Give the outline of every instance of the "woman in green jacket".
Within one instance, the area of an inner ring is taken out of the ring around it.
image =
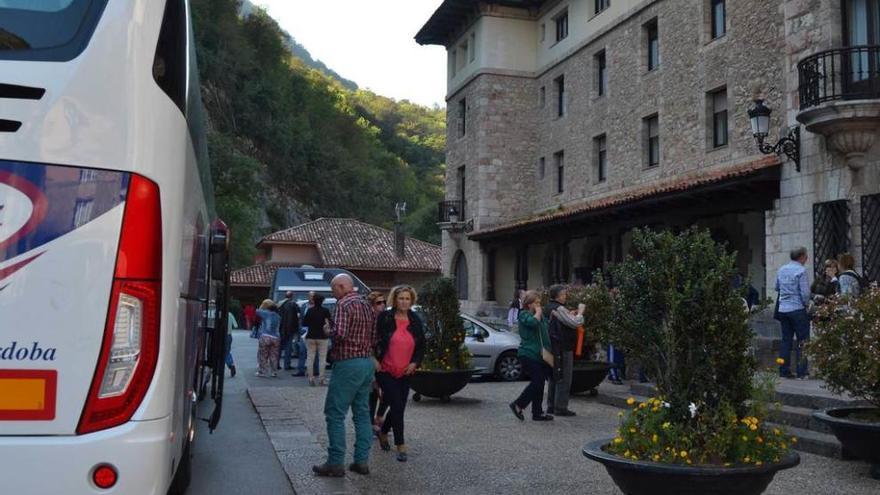
[[[549,341],[547,320],[543,317],[539,293],[533,290],[525,293],[522,302],[522,309],[519,314],[518,319],[521,342],[518,353],[524,372],[530,377],[530,382],[517,399],[508,406],[520,421],[524,421],[523,411],[531,402],[532,417],[534,421],[551,421],[554,417],[545,413],[542,409],[544,385],[553,371],[542,357],[542,349],[549,350]]]

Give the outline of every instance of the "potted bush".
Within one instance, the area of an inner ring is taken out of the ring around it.
[[[771,394],[776,380],[768,377],[756,385],[754,360],[747,351],[752,337],[741,294],[730,285],[735,273],[735,259],[723,246],[713,242],[708,232],[694,228],[677,235],[670,232],[634,231],[632,255],[610,270],[614,286],[608,324],[598,326],[606,330],[605,340],[613,341],[639,360],[656,384],[658,396],[640,404],[630,398],[631,411],[622,414],[617,437],[588,443],[583,452],[586,457],[604,464],[614,481],[626,494],[761,494],[779,470],[797,465],[800,457],[789,449],[795,439],[765,425],[766,403],[760,399]]]
[[[597,387],[605,379],[611,366],[608,362],[597,360],[599,341],[599,335],[607,333],[604,328],[608,321],[611,308],[611,297],[607,288],[600,284],[594,284],[586,286],[575,286],[567,288],[567,297],[566,306],[573,310],[581,303],[585,304],[587,308],[584,314],[583,339],[580,355],[575,354],[570,393],[575,394],[587,392],[592,396],[598,395]]]
[[[445,402],[450,400],[451,396],[465,387],[476,370],[472,367],[470,354],[465,345],[465,333],[460,314],[460,309],[457,292],[453,279],[442,277],[431,280],[424,285],[419,296],[425,321],[426,347],[423,362],[411,380],[411,386],[414,392],[413,400],[418,401],[424,396],[438,398]]]
[[[880,289],[876,285],[871,287],[858,299],[835,298],[820,306],[815,316],[814,335],[807,348],[814,374],[825,381],[826,387],[836,393],[847,393],[866,402],[871,405],[860,407],[833,408],[814,413],[816,418],[828,424],[843,446],[844,450],[872,463],[871,474],[875,479],[880,479]]]

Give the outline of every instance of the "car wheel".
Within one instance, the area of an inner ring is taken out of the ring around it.
[[[522,363],[514,351],[508,351],[500,356],[496,362],[495,373],[497,377],[503,381],[511,382],[519,380],[522,376]]]

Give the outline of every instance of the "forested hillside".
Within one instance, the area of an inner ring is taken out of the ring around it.
[[[439,242],[439,232],[435,224],[436,202],[441,199],[445,136],[445,112],[380,96],[364,90],[352,90],[325,73],[307,66],[302,60],[292,55],[285,41],[286,33],[263,11],[255,8],[248,16],[240,17],[238,0],[193,0],[192,8],[204,101],[209,117],[209,141],[218,213],[232,228],[235,266],[251,264],[255,241],[264,233],[320,216],[346,216],[389,227],[393,220],[395,203],[405,201],[409,210],[406,221],[409,235],[428,241]]]

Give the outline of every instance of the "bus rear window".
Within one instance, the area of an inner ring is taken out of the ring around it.
[[[0,59],[63,61],[71,60],[83,51],[108,0],[0,0]]]

